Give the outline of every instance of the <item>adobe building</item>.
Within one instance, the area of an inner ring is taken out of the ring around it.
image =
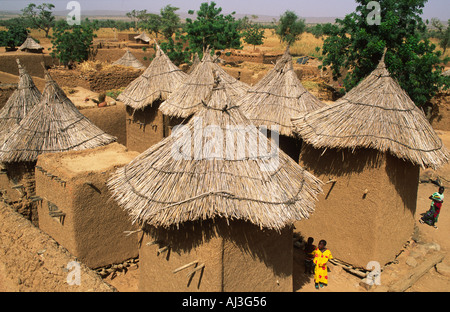
[[[110,199],[111,195],[106,186],[106,182],[111,174],[115,169],[128,163],[137,156],[137,152],[128,151],[125,146],[115,143],[88,150],[46,154],[40,155],[36,165],[36,196],[41,199],[38,205],[39,227],[90,268],[96,268],[124,261],[138,256],[138,237],[136,233],[129,235],[125,234],[135,229],[128,216],[115,202]]]
[[[424,114],[413,102],[397,82],[391,77],[385,65],[384,55],[377,68],[367,77],[343,97],[334,104],[292,119],[298,134],[305,141],[300,157],[300,164],[324,182],[324,193],[319,196],[316,213],[308,220],[296,225],[296,229],[305,237],[312,237],[318,240],[325,239],[333,253],[334,257],[356,266],[365,268],[370,261],[378,261],[382,266],[393,260],[413,234],[415,221],[416,206],[420,167],[424,168],[428,167],[437,168],[448,161],[448,151],[429,123]]]

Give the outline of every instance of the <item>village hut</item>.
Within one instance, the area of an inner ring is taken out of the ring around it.
[[[115,137],[108,135],[98,128],[82,115],[47,72],[45,70],[46,84],[40,102],[34,107],[10,133],[7,138],[0,147],[0,162],[7,164],[8,169],[15,172],[17,188],[23,198],[31,199],[34,195],[34,169],[38,156],[42,154],[74,150],[80,150],[92,148],[108,144],[115,141]],[[37,217],[34,205],[30,204],[32,209],[31,216],[33,222],[37,223]]]
[[[108,178],[117,168],[125,165],[138,156],[138,152],[128,151],[125,146],[118,143],[113,143],[91,149],[43,154],[38,157],[35,176],[36,182],[36,195],[39,200],[37,207],[39,218],[39,228],[50,236],[73,255],[81,262],[90,268],[95,269],[114,264],[119,264],[138,256],[138,234],[132,232],[135,228],[132,224],[126,212],[113,201],[106,184]]]
[[[292,57],[288,47],[282,57],[278,59],[274,67],[256,84],[249,89],[246,94],[237,101],[237,104],[249,120],[258,127],[275,128],[279,135],[279,144],[281,149],[296,161],[298,161],[301,148],[301,141],[294,132],[294,128],[291,121],[291,117],[316,110],[326,105],[305,89],[294,70]]]
[[[139,253],[140,265],[140,279],[139,290],[144,291],[292,291],[293,233],[292,222],[308,218],[313,211],[316,197],[321,190],[321,182],[291,159],[249,122],[236,106],[228,93],[225,83],[217,82],[199,112],[171,136],[150,148],[125,166],[116,171],[108,183],[114,198],[127,211],[134,223],[143,229],[143,237]],[[262,145],[268,148],[261,150]]]
[[[0,143],[8,138],[11,133],[18,125],[21,121],[39,102],[41,98],[41,94],[35,85],[31,77],[26,70],[17,59],[19,71],[19,80],[17,88],[10,97],[0,112]],[[19,212],[28,217],[30,213],[29,209],[29,205],[22,201],[27,195],[34,192],[33,184],[22,180],[29,180],[30,176],[27,171],[34,170],[27,165],[19,166],[14,163],[4,163],[0,172],[0,182],[1,196],[3,201],[17,208]],[[24,188],[28,186],[31,188]]]
[[[144,32],[139,35],[134,37],[134,39],[135,39],[137,43],[149,44],[149,43],[151,39],[145,32]]]
[[[204,54],[202,61],[193,70],[189,75],[173,93],[160,105],[160,109],[164,115],[179,118],[188,118],[197,112],[203,105],[204,100],[209,96],[215,82],[215,72],[219,75],[223,84],[226,89],[228,94],[232,100],[236,101],[240,97],[249,89],[248,85],[236,79],[230,75],[217,64],[213,60],[208,49]]]
[[[41,45],[37,43],[34,39],[29,36],[28,36],[26,40],[24,42],[19,48],[19,50],[26,52],[37,53],[42,53],[44,49]]]
[[[183,71],[174,65],[168,57],[162,50],[156,42],[156,54],[149,67],[145,70],[143,74],[129,84],[117,99],[126,105],[127,119],[127,147],[132,150],[142,152],[165,137],[170,135],[172,123],[180,123],[164,115],[159,111],[159,107],[162,101],[166,100],[187,76]]]
[[[307,144],[302,150],[300,157],[300,164],[320,178],[328,185],[324,187],[324,195],[319,198],[318,211],[311,219],[301,224],[300,232],[306,237],[310,236],[327,240],[334,255],[344,261],[364,268],[370,261],[376,261],[383,265],[394,259],[404,244],[413,234],[420,167],[437,168],[448,161],[449,153],[421,110],[416,106],[407,94],[390,75],[386,67],[383,57],[375,70],[342,98],[334,104],[292,119],[298,133]]]
[[[124,55],[119,59],[117,61],[113,62],[113,65],[119,65],[123,66],[132,67],[139,69],[145,69],[145,67],[131,52],[127,49]]]

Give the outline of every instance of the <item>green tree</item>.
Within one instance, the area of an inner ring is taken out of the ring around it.
[[[157,14],[152,13],[148,13],[139,23],[139,27],[148,31],[149,32],[154,34],[157,39],[159,33],[161,32],[162,22],[161,16]]]
[[[131,12],[127,12],[126,15],[127,17],[131,19],[134,24],[135,31],[136,30],[138,29],[138,23],[141,21],[145,20],[145,19],[147,15],[147,10],[134,10],[134,8]]]
[[[254,49],[255,49],[257,45],[262,45],[264,42],[265,37],[264,35],[265,31],[262,27],[257,24],[250,24],[252,25],[248,26],[246,30],[244,30],[243,35],[243,40],[248,44],[249,44],[253,45]]]
[[[444,79],[441,75],[442,69],[440,65],[441,51],[435,51],[435,46],[426,39],[422,39],[421,35],[426,27],[420,16],[426,0],[379,0],[381,8],[379,25],[369,22],[371,8],[366,7],[370,0],[356,0],[357,6],[355,12],[349,14],[343,19],[337,19],[333,29],[329,31],[330,36],[325,39],[323,47],[323,66],[331,66],[334,80],[340,77],[342,69],[350,69],[344,80],[344,86],[346,91],[350,90],[375,69],[382,55],[385,48],[387,48],[385,62],[392,76],[397,79],[401,86],[418,106],[424,105],[445,84]]]
[[[212,49],[241,48],[240,39],[240,34],[238,30],[239,23],[235,20],[234,16],[235,12],[225,16],[226,15],[221,14],[222,8],[216,6],[216,2],[202,3],[199,10],[197,12],[197,18],[193,20],[187,17],[186,22],[185,29],[190,48],[193,53],[197,52],[201,55],[208,46]],[[188,13],[193,16],[194,11],[190,10]]]
[[[164,37],[168,39],[172,37],[175,32],[180,28],[180,20],[179,16],[175,13],[179,8],[171,6],[172,5],[168,5],[166,6],[160,10],[161,22],[161,33]]]
[[[29,32],[22,21],[19,19],[15,19],[13,23],[9,23],[7,31],[0,31],[0,46],[7,47],[12,50],[15,50],[16,47],[21,45],[27,38]]]
[[[306,28],[305,21],[297,16],[293,11],[287,10],[280,18],[278,26],[276,30],[276,33],[280,39],[280,41],[285,42],[290,45],[297,41]]]
[[[59,23],[55,26],[52,40],[53,48],[51,55],[58,58],[65,66],[70,66],[71,63],[76,62],[82,62],[88,59],[90,51],[90,47],[93,42],[93,38],[97,36],[94,33],[94,27],[87,21],[78,25],[69,26],[67,23]]]
[[[40,29],[44,31],[47,38],[49,38],[49,30],[54,26],[55,17],[51,11],[55,6],[49,3],[44,3],[40,5],[37,5],[31,2],[26,8],[22,9],[22,13],[23,18],[27,20],[32,28]]]

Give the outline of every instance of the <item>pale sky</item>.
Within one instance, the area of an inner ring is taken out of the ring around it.
[[[251,14],[260,15],[279,16],[287,10],[295,11],[300,17],[342,17],[354,11],[356,4],[354,0],[255,0],[216,0],[216,5],[222,7],[224,13],[230,13],[234,11],[239,14]],[[134,9],[139,10],[147,9],[147,11],[156,12],[161,8],[169,4],[180,8],[179,12],[186,12],[191,9],[196,11],[202,2],[209,2],[205,0],[148,0],[144,1],[132,0],[77,0],[81,5],[81,10],[109,10],[130,11]],[[39,4],[45,2],[52,3],[56,6],[55,11],[64,11],[69,0],[0,0],[0,11],[17,11],[25,7],[30,3]],[[445,21],[450,18],[450,0],[429,0],[425,5],[423,17],[430,19],[434,17]]]

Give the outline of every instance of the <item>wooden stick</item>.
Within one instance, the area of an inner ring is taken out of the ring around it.
[[[163,252],[167,251],[169,248],[169,246],[165,246],[163,247],[159,249],[158,248],[157,255],[158,255],[162,253]]]
[[[189,267],[198,263],[198,260],[194,260],[196,261],[193,261],[178,268],[173,271],[174,274]]]
[[[203,269],[205,266],[205,264],[201,264],[201,265],[195,268],[190,272],[187,275],[187,277],[190,277],[196,272]]]

